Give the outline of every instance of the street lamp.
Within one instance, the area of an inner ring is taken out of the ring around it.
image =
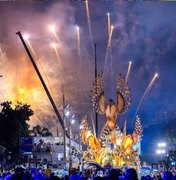
[[[75,111],[74,112],[74,113],[71,117],[71,122],[70,120],[71,124],[74,124],[75,122],[75,116],[77,120],[78,119],[80,118],[77,116],[80,116],[82,120],[82,115],[78,113]],[[80,155],[79,157],[79,166],[81,170],[82,168],[82,163]],[[79,136],[79,140],[78,141],[79,145],[80,146],[78,147],[80,152],[81,148],[81,143],[80,134]],[[81,128],[81,127],[80,123],[81,125],[81,120],[77,121],[79,124],[78,129],[79,127],[79,132]],[[71,132],[72,130],[72,128],[70,127]],[[81,168],[80,166],[81,164]]]
[[[161,161],[162,164],[163,155],[163,153],[164,155],[166,151],[164,150],[166,149],[158,149],[157,148],[156,153],[160,155]]]
[[[71,124],[74,124],[75,120],[76,119],[72,119],[71,122]]]
[[[63,109],[62,107],[63,113],[63,120],[64,126],[63,137],[64,151],[64,161],[66,164],[66,127],[65,116],[69,114],[65,112],[68,112],[66,111],[69,107],[70,105],[69,104],[65,104],[65,97],[63,93],[63,106],[62,104]]]
[[[75,115],[70,116],[71,112],[70,114],[70,110],[71,109],[67,110],[65,114],[68,118],[69,122],[69,170],[71,168],[72,164],[71,149],[71,124],[74,124],[75,120],[75,118],[74,120]]]
[[[163,149],[159,149],[155,151],[157,152],[155,153],[160,154],[165,154],[165,150]]]
[[[164,142],[160,142],[159,144],[158,142],[158,147],[166,147],[166,143]]]
[[[160,155],[161,163],[162,165],[163,157],[163,156],[166,152],[165,148],[167,144],[165,142],[161,142],[159,143],[158,144],[158,148],[160,148],[156,150],[156,153]]]
[[[72,165],[71,150],[71,130],[72,132],[71,124],[74,124],[75,122],[75,113],[77,114],[79,113],[75,112],[74,113],[73,115],[71,110],[70,112],[70,106],[69,104],[65,105],[65,98],[63,94],[63,114],[64,128],[65,126],[64,131],[64,157],[65,161],[67,159],[66,156],[66,130],[65,130],[67,126],[66,119],[65,117],[67,117],[69,121],[68,128],[69,126],[69,167],[70,169]],[[79,149],[80,147],[80,140],[79,142]],[[80,113],[79,115],[81,116]]]
[[[156,153],[161,155],[161,162],[162,160],[163,153],[164,155],[165,153],[166,152],[164,148],[165,148],[167,144],[164,142],[159,142],[158,144],[158,148],[160,148],[156,150]]]
[[[65,114],[68,118],[70,114],[70,111],[68,109],[65,113]]]

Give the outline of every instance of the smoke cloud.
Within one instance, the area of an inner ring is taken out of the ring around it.
[[[0,80],[0,92],[1,102],[9,100],[14,102],[20,100],[30,104],[35,113],[30,122],[31,125],[41,124],[48,127],[54,132],[56,132],[56,126],[60,127],[46,94],[18,37],[15,33],[20,30],[23,35],[28,32],[30,36],[29,40],[37,55],[35,58],[39,69],[49,89],[60,112],[62,112],[62,97],[64,92],[66,100],[72,107],[72,111],[80,121],[81,115],[88,114],[90,121],[90,125],[93,112],[89,96],[94,78],[94,60],[87,22],[85,2],[55,2],[51,3],[37,2],[15,2],[0,3],[0,25],[1,29],[0,34],[0,74],[4,75]],[[113,70],[110,66],[110,58],[107,63],[106,72],[113,71],[114,79],[118,71],[125,76],[126,74],[129,60],[133,61],[131,72],[129,79],[129,85],[133,95],[132,99],[133,103],[129,111],[122,119],[127,118],[130,124],[140,99],[152,77],[155,72],[159,72],[159,78],[155,83],[143,104],[140,113],[142,124],[147,125],[151,123],[155,120],[156,113],[166,111],[172,114],[176,100],[175,91],[175,82],[174,78],[176,73],[175,58],[176,38],[175,34],[176,30],[175,18],[176,9],[173,3],[146,2],[136,3],[108,2],[103,3],[90,1],[89,3],[91,26],[92,27],[93,39],[97,44],[98,71],[103,71],[108,38],[107,17],[106,15],[109,11],[111,15],[111,22],[115,27],[113,33],[112,42]],[[80,26],[80,35],[81,55],[82,61],[80,66],[77,46],[76,31],[76,25]],[[50,24],[56,25],[57,41],[48,28]],[[51,45],[52,42],[57,43],[58,57]],[[100,129],[105,121],[103,117],[99,116]],[[106,81],[106,89],[113,87]],[[75,131],[78,131],[78,126],[73,124]],[[119,119],[119,123],[123,124],[123,121]],[[108,77],[112,73],[107,73]],[[154,7],[152,3],[156,3]]]

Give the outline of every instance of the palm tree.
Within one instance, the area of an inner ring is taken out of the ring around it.
[[[50,132],[48,128],[38,125],[36,125],[36,127],[35,125],[31,131],[30,129],[30,135],[33,136],[40,136],[44,137],[49,136],[53,136],[51,132]]]

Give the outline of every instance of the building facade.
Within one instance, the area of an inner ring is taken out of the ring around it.
[[[20,149],[23,153],[24,154],[28,154],[34,163],[43,163],[53,165],[59,167],[57,168],[69,167],[71,163],[71,167],[78,167],[81,162],[81,155],[82,147],[80,143],[75,141],[71,139],[66,138],[66,144],[65,142],[66,150],[66,159],[64,159],[64,142],[63,137],[51,137],[53,136],[45,137],[41,137],[37,136],[39,137],[21,138],[20,141]]]

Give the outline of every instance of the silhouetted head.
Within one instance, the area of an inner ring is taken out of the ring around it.
[[[137,173],[135,169],[131,168],[130,168],[126,170],[125,176],[125,180],[138,180]]]
[[[146,178],[146,180],[152,180],[152,177],[149,175],[147,175]]]
[[[103,180],[103,177],[97,176],[98,177],[94,177],[93,180]]]
[[[163,174],[163,180],[172,180],[172,173],[168,171],[165,171]]]
[[[109,179],[114,180],[119,180],[119,176],[120,174],[118,170],[116,169],[111,169],[109,173]]]
[[[144,176],[142,176],[140,180],[146,180],[146,177]]]
[[[50,179],[52,180],[60,180],[62,179],[56,176],[55,176]]]
[[[19,174],[23,175],[25,172],[25,168],[22,166],[19,166],[15,167],[15,174]]]

